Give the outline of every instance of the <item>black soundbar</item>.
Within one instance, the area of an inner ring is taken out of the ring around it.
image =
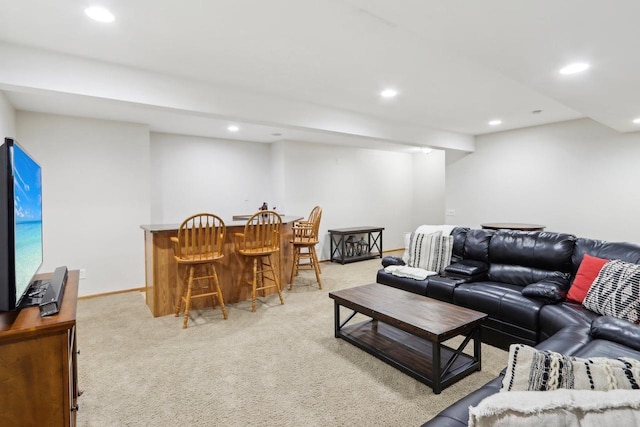
[[[68,271],[66,266],[62,266],[56,268],[52,277],[39,305],[41,317],[57,314],[60,310],[65,287],[67,279]]]

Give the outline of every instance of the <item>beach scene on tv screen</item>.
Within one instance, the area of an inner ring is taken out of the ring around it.
[[[16,287],[16,298],[20,297],[29,285],[30,281],[42,262],[42,211],[41,168],[26,154],[18,146],[14,146],[13,154],[14,176],[15,261]]]

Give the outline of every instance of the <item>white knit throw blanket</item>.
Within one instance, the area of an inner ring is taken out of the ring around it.
[[[395,265],[391,265],[384,268],[385,272],[392,274],[399,277],[405,277],[414,279],[419,280],[424,280],[429,276],[436,275],[437,272],[406,266]]]

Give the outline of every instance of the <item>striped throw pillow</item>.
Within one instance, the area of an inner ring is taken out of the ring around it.
[[[453,236],[450,235],[441,237],[440,256],[440,263],[438,267],[438,272],[442,273],[446,267],[450,265],[451,263],[453,248]]]
[[[410,237],[409,248],[409,259],[407,265],[414,268],[420,268],[429,271],[440,273],[450,264],[451,260],[453,245],[453,236],[443,236],[442,232],[428,233],[428,234],[413,232]]]
[[[508,364],[500,392],[511,391],[543,391],[561,389],[610,390],[615,389],[640,389],[640,361],[622,356],[616,359],[600,357],[583,358],[573,357],[550,351],[542,351],[523,344],[511,344]]]

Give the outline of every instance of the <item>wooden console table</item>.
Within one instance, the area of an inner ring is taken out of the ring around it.
[[[336,261],[342,264],[379,257],[382,258],[383,247],[382,240],[382,233],[384,227],[362,226],[358,227],[344,228],[328,230],[330,234],[330,246],[331,262]],[[366,248],[362,249],[364,245],[360,244],[358,250],[358,243],[348,241],[351,236],[366,235],[367,235]]]
[[[498,230],[501,229],[511,230],[530,231],[542,231],[547,227],[544,225],[537,224],[519,223],[487,223],[481,224],[481,228],[484,229]]]
[[[76,317],[79,271],[69,271],[59,314],[41,318],[38,306],[9,312],[0,312],[0,382],[2,389],[0,396],[0,426],[76,426],[77,403]],[[37,276],[38,279],[50,278],[51,274]]]

